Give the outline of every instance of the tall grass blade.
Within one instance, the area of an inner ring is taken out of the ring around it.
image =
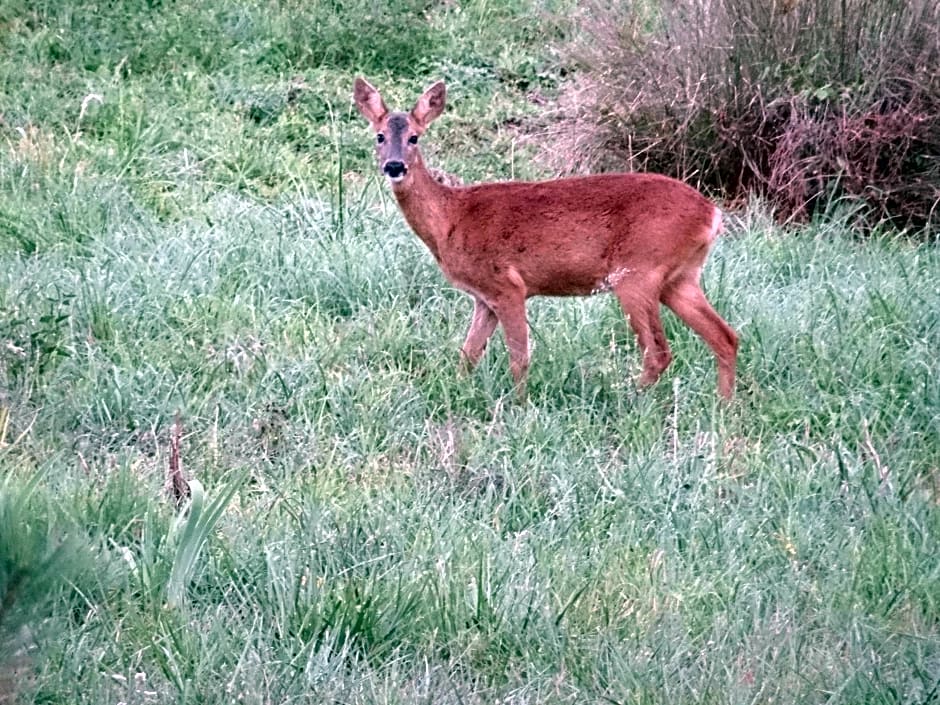
[[[208,500],[201,482],[197,480],[190,480],[191,497],[187,513],[179,518],[171,530],[172,535],[171,539],[175,544],[175,554],[169,579],[167,585],[167,598],[169,606],[177,608],[181,607],[185,600],[187,588],[192,578],[202,550],[209,536],[222,516],[229,503],[244,481],[248,474],[242,474],[228,482],[214,499]]]

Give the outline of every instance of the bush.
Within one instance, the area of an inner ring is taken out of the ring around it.
[[[562,99],[553,153],[575,170],[638,169],[659,171],[700,183],[733,199],[756,193],[768,199],[784,219],[804,219],[845,196],[864,201],[871,223],[887,219],[896,225],[922,227],[940,221],[940,6],[933,0],[777,0],[665,0],[651,8],[647,3],[616,0],[588,5],[577,20],[578,33],[567,50],[580,69]]]

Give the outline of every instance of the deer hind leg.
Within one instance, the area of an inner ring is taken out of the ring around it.
[[[473,369],[477,364],[485,351],[489,339],[497,326],[498,318],[491,308],[479,297],[474,297],[474,308],[472,320],[464,342],[461,348],[461,355],[464,369],[468,371]]]
[[[710,346],[716,356],[718,368],[718,393],[728,400],[733,396],[738,340],[737,334],[715,311],[706,298],[699,284],[700,269],[670,284],[663,293],[662,301]]]
[[[643,357],[643,371],[638,381],[641,386],[647,386],[655,383],[671,362],[672,356],[662,325],[659,308],[658,288],[662,283],[648,282],[630,282],[630,286],[618,285],[614,291],[635,335]]]
[[[673,357],[662,325],[659,302],[658,301],[649,308],[649,325],[653,335],[656,348],[656,355],[650,368],[650,373],[647,377],[646,370],[640,380],[641,384],[653,384],[672,361]]]

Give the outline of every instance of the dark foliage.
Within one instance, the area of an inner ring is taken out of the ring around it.
[[[869,224],[887,221],[902,227],[924,227],[940,222],[940,6],[932,0],[777,0],[667,0],[654,9],[645,3],[617,0],[589,5],[578,20],[580,37],[569,48],[580,68],[564,99],[556,128],[566,148],[552,147],[568,167],[579,169],[642,169],[659,171],[694,181],[733,200],[757,193],[768,200],[783,219],[804,219],[846,198],[862,202]]]

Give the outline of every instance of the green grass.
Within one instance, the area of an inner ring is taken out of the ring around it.
[[[472,304],[448,285],[374,174],[367,131],[350,109],[351,78],[362,72],[403,105],[435,76],[449,80],[452,107],[427,137],[430,161],[472,179],[538,174],[511,117],[536,113],[526,94],[551,90],[560,79],[543,39],[559,25],[526,3],[423,4],[406,36],[389,16],[379,21],[372,41],[346,41],[378,5],[230,3],[122,3],[94,16],[66,3],[0,5],[3,34],[0,181],[0,702],[687,703],[927,703],[940,692],[940,385],[935,352],[940,344],[940,255],[934,246],[888,237],[860,243],[837,216],[787,233],[752,210],[732,218],[704,273],[708,296],[742,335],[738,395],[730,405],[716,401],[714,360],[703,343],[669,314],[664,322],[677,359],[658,386],[638,392],[639,354],[614,299],[535,300],[529,308],[535,345],[528,403],[514,402],[505,347],[497,341],[473,376],[457,374],[458,353]],[[205,488],[203,515],[178,514],[163,490],[175,414],[180,413],[183,470]]]

